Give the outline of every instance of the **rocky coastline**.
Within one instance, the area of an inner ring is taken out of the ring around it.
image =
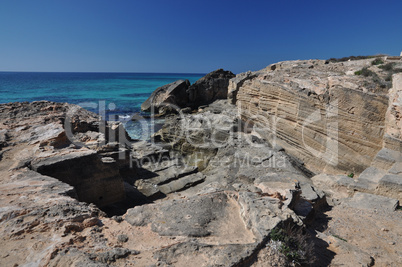
[[[177,81],[157,89],[140,108],[165,117],[165,125],[152,136],[151,142],[131,140],[121,123],[105,121],[97,115],[72,104],[43,101],[0,104],[0,231],[0,266],[190,266],[254,266],[394,266],[402,261],[402,212],[399,203],[402,199],[402,72],[401,58],[382,57],[340,61],[322,60],[288,61],[273,64],[260,71],[235,74],[221,69],[210,73],[192,85],[187,81]]]

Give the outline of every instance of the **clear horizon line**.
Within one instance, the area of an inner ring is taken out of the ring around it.
[[[117,71],[108,71],[110,72],[104,71],[8,71],[0,70],[0,73],[6,73],[4,72],[13,73],[114,73],[131,74],[135,73],[144,74],[198,74],[205,75],[209,72],[202,73],[198,72],[135,72],[121,71],[123,72]]]

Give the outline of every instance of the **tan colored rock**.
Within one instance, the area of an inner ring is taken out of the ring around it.
[[[389,104],[388,108],[386,112],[385,123],[385,129],[386,137],[384,141],[384,146],[391,149],[396,150],[402,151],[402,73],[393,75],[393,86],[390,90],[389,95]],[[399,142],[399,147],[397,146]]]
[[[100,119],[97,115],[76,105],[64,103],[57,103],[46,101],[0,104],[0,125],[4,125],[4,136],[0,142],[10,142],[24,146],[19,152],[15,154],[13,160],[9,165],[10,170],[27,167],[39,173],[56,178],[70,185],[74,186],[78,200],[96,204],[102,206],[118,202],[125,199],[123,180],[119,172],[119,163],[104,163],[98,155],[103,151],[97,151],[102,143],[119,141],[121,133],[126,133],[121,123],[105,123],[105,131],[99,129]],[[87,141],[96,143],[92,149],[87,149]],[[91,137],[85,141],[85,136]],[[119,149],[117,144],[115,150]]]
[[[388,91],[382,81],[377,81],[371,77],[365,77],[361,75],[346,75],[367,66],[381,78],[385,77],[381,69],[371,65],[371,59],[326,64],[323,60],[314,60],[281,62],[253,74],[241,74],[237,76],[255,76],[251,79],[244,79],[240,85],[232,79],[228,90],[235,91],[236,85],[238,89],[236,95],[236,104],[243,120],[249,125],[254,126],[254,130],[273,144],[280,145],[290,154],[304,162],[309,169],[315,172],[324,172],[338,174],[360,173],[369,166],[376,155],[383,147],[384,127],[392,136],[391,145],[399,144],[400,136],[400,121],[396,119],[400,111],[400,106],[393,104],[393,115],[388,116],[389,124],[385,118],[388,111]],[[397,89],[394,88],[391,98],[397,99]],[[396,83],[400,82],[397,77]]]
[[[92,227],[93,226],[97,225],[101,222],[98,218],[94,217],[90,218],[88,218],[84,220],[82,224],[84,228]]]

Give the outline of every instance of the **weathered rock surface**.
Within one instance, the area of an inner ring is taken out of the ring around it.
[[[131,142],[119,123],[103,122],[95,115],[72,105],[47,102],[0,104],[0,257],[2,265],[85,266],[268,266],[294,266],[298,264],[317,266],[355,265],[360,266],[392,266],[401,261],[400,237],[402,233],[400,208],[402,167],[400,157],[398,127],[398,94],[395,85],[389,92],[371,78],[355,77],[353,72],[366,65],[381,76],[381,71],[368,60],[326,64],[320,61],[285,62],[273,65],[262,71],[242,74],[230,80],[228,100],[221,100],[199,107],[198,113],[190,110],[167,118],[164,127],[153,137],[162,143]],[[201,79],[197,88],[213,99],[222,97],[220,90],[230,73],[218,71],[207,79]],[[340,130],[340,168],[325,162],[336,150],[325,153],[325,138],[335,132],[332,123],[338,120]],[[336,119],[329,115],[323,122],[315,123],[316,115],[311,117],[311,123],[302,128],[302,121],[318,108],[322,117],[328,112],[333,115],[331,102],[335,99],[340,103]],[[302,129],[308,146],[320,152],[315,154],[300,143],[298,132]],[[267,122],[266,118],[278,120],[267,131],[261,131],[260,122]],[[283,142],[273,142],[271,129],[279,132]],[[110,215],[123,215],[110,218],[94,205],[79,201],[94,202]],[[351,134],[346,128],[353,124],[358,128]],[[328,171],[315,175],[308,169]],[[238,107],[247,103],[247,110],[239,112]],[[355,109],[344,111],[352,103]],[[189,106],[198,107],[199,103],[193,102]]]
[[[153,135],[153,139],[158,142],[165,142],[172,148],[180,152],[182,155],[187,156],[195,162],[197,167],[201,170],[207,166],[209,160],[216,152],[218,147],[223,146],[231,139],[230,135],[237,122],[236,117],[236,109],[232,106],[222,105],[223,102],[216,102],[205,110],[205,112],[192,115],[183,114],[167,118],[165,124],[160,131]]]
[[[401,180],[402,175],[400,174],[397,175],[393,174],[388,174],[381,178],[381,179],[378,184],[378,186],[375,191],[379,194],[392,197],[398,199],[402,201],[402,178]]]
[[[27,167],[39,173],[56,178],[74,187],[79,200],[102,206],[120,201],[126,197],[123,185],[123,181],[116,163],[105,163],[100,153],[104,151],[109,138],[116,140],[112,135],[114,135],[115,124],[106,125],[94,114],[75,105],[57,103],[42,101],[29,103],[13,103],[0,105],[2,112],[0,116],[0,122],[7,132],[8,141],[19,147],[24,147],[15,157],[14,164],[9,165],[11,170]],[[103,133],[99,130],[103,123],[105,129]],[[119,149],[118,145],[114,150]]]
[[[207,194],[197,195],[189,198],[175,199],[156,204],[147,205],[130,209],[125,216],[125,220],[134,226],[144,227],[150,225],[152,231],[162,236],[187,237],[176,245],[161,250],[156,254],[159,261],[169,265],[174,263],[180,266],[185,264],[189,259],[193,263],[198,263],[210,265],[225,265],[232,266],[247,261],[260,246],[264,243],[271,230],[282,221],[295,216],[294,212],[284,207],[281,209],[281,202],[275,198],[263,197],[256,193],[246,192],[239,193],[231,192],[217,192]],[[227,256],[233,254],[232,258]]]
[[[258,76],[257,75],[257,74],[250,71],[247,72],[238,74],[237,76],[229,80],[228,89],[228,98],[231,104],[236,104],[237,100],[237,94],[239,91],[240,87],[242,87],[245,81],[250,80]]]
[[[39,154],[31,163],[32,169],[42,174],[54,177],[70,185],[74,186],[80,201],[97,204],[99,206],[103,206],[123,200],[125,196],[123,181],[120,175],[118,166],[115,161],[106,163],[97,155],[96,151],[90,150],[84,151],[74,151],[64,154],[51,156],[47,155],[43,157]]]
[[[232,72],[219,69],[209,73],[191,85],[188,80],[179,80],[156,89],[151,95],[141,106],[141,110],[146,111],[165,114],[172,113],[170,112],[177,113],[181,109],[187,112],[186,108],[194,109],[202,105],[207,105],[219,99],[226,99],[228,91],[227,91],[229,80],[235,76]]]
[[[241,74],[231,80],[229,90],[231,98],[236,104],[243,119],[252,123],[258,133],[272,143],[279,144],[290,154],[304,162],[309,169],[317,173],[324,172],[337,174],[354,172],[358,174],[371,165],[376,155],[383,147],[401,152],[400,123],[398,109],[400,102],[399,91],[400,75],[394,75],[393,89],[389,93],[382,81],[386,74],[382,69],[371,65],[372,59],[327,64],[323,61],[317,60],[281,62],[270,66],[263,70],[253,73]],[[369,68],[378,78],[365,77],[353,74],[364,67]]]
[[[262,140],[247,134],[241,134],[234,143],[226,146],[235,123],[235,109],[222,102],[207,107],[203,115],[187,115],[186,120],[194,121],[193,138],[187,145],[196,144],[187,157],[160,146],[141,142],[134,143],[129,154],[126,145],[116,142],[119,125],[99,121],[95,115],[72,105],[46,102],[0,105],[12,115],[1,114],[2,152],[3,157],[0,161],[1,193],[0,225],[1,235],[0,255],[7,265],[37,264],[51,266],[69,265],[84,266],[105,266],[109,265],[128,266],[187,264],[190,258],[193,264],[220,265],[237,265],[252,261],[257,253],[266,245],[271,230],[285,222],[302,225],[303,216],[299,217],[292,209],[301,195],[291,178],[274,174],[276,167],[263,165],[269,161],[274,161],[275,150],[266,145],[255,151],[246,145],[246,140],[262,144]],[[204,136],[204,140],[216,137],[209,145],[220,144],[211,154],[203,154],[206,163],[217,153],[222,156],[233,156],[232,150],[240,149],[236,159],[243,176],[237,176],[237,171],[231,171],[231,162],[222,167],[210,165],[205,173],[201,173],[195,163],[197,158],[191,159],[201,143],[196,136]],[[136,203],[144,205],[130,209],[123,220],[108,219],[105,214],[93,205],[77,200],[95,203],[109,212],[113,205],[118,209],[134,207]],[[305,182],[303,173],[291,167],[291,163],[282,152],[278,152],[279,166],[286,174]],[[282,255],[278,250],[271,249],[272,258]],[[70,129],[65,123],[70,117],[74,124]],[[272,180],[276,181],[275,187],[264,183]],[[107,133],[99,132],[102,122]],[[118,202],[125,198],[134,203]],[[209,129],[201,129],[206,125],[214,125]],[[74,109],[73,115],[68,115],[70,108]],[[249,158],[253,152],[256,159]],[[138,201],[141,197],[148,201]],[[267,177],[260,176],[269,172]]]
[[[223,70],[224,69],[219,69],[209,73],[205,76],[197,81],[189,87],[188,91],[189,97],[189,102],[191,106],[196,107],[203,105],[207,105],[218,99],[226,99],[228,94],[228,89],[229,79],[230,79],[236,76],[232,72]]]
[[[325,243],[318,242],[317,246],[326,245],[326,251],[317,253],[323,263],[326,257],[332,258],[328,266],[391,266],[397,264],[401,261],[401,250],[398,246],[400,243],[400,236],[402,232],[402,228],[399,222],[402,218],[402,212],[371,208],[363,202],[358,201],[365,208],[358,205],[348,205],[349,200],[345,200],[345,204],[333,206],[331,209],[326,211],[317,218],[317,222],[326,222],[316,226],[317,238],[322,239]],[[376,204],[375,200],[372,204]]]
[[[187,80],[179,80],[172,83],[163,86],[156,89],[151,95],[141,106],[141,110],[146,111],[151,111],[151,108],[154,107],[156,112],[170,104],[174,106],[181,107],[185,107],[188,103],[188,97],[187,90],[191,83]]]
[[[399,204],[398,200],[376,195],[358,192],[356,192],[353,197],[350,201],[346,202],[346,205],[348,205],[355,208],[362,209],[380,210],[389,212],[390,211],[395,211]]]

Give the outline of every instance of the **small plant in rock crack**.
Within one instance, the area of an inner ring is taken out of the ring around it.
[[[353,172],[349,174],[348,177],[353,178],[354,177],[354,173]]]
[[[337,235],[333,234],[334,237],[345,242],[349,242],[347,240]]]
[[[376,77],[377,75],[376,73],[370,70],[366,67],[365,67],[360,70],[355,72],[355,75],[361,75],[365,77],[370,77],[368,76]]]
[[[271,241],[280,241],[279,251],[286,256],[288,260],[298,265],[307,266],[312,265],[315,259],[313,252],[313,245],[307,241],[308,237],[306,233],[303,233],[303,228],[287,223],[281,227],[277,227],[271,230],[270,235]]]

